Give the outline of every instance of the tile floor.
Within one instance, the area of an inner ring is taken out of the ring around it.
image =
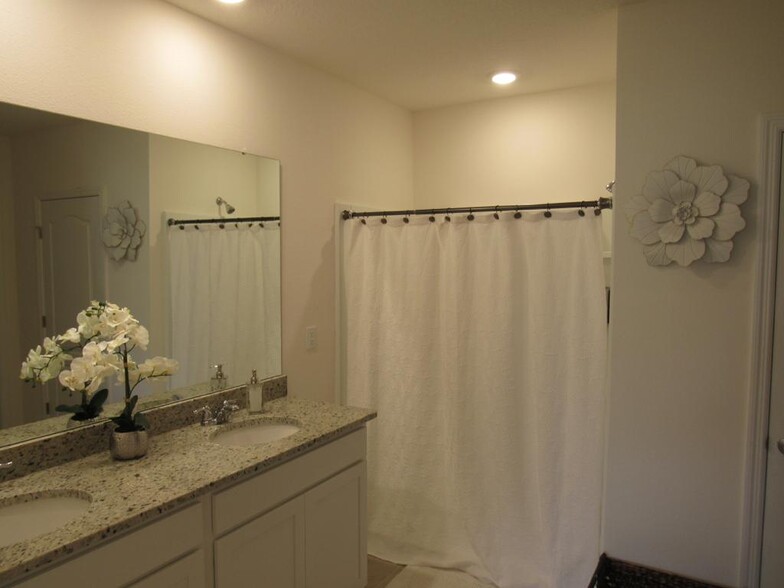
[[[369,555],[368,558],[368,579],[367,588],[384,588],[391,582],[393,578],[403,570],[405,566],[392,563]]]

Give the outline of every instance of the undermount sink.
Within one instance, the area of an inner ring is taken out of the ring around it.
[[[259,445],[276,441],[291,436],[300,430],[299,426],[292,423],[266,420],[264,421],[253,421],[238,424],[217,432],[211,438],[212,442],[231,447]]]
[[[13,497],[0,503],[0,548],[34,538],[53,531],[84,514],[90,506],[90,497],[86,493],[75,491],[62,491],[53,495],[41,496],[34,494],[27,494]]]

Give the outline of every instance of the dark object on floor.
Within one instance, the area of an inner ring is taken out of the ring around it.
[[[717,586],[686,578],[665,572],[655,570],[634,564],[610,558],[606,554],[602,554],[600,558],[594,575],[588,588],[721,588]]]

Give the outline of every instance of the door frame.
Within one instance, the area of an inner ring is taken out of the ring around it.
[[[751,359],[745,473],[740,577],[741,585],[758,588],[760,581],[767,457],[767,453],[773,345],[773,326],[776,295],[776,266],[779,245],[778,241],[782,163],[782,139],[784,135],[784,114],[763,116],[761,122],[760,183],[757,193],[758,255],[752,324]]]

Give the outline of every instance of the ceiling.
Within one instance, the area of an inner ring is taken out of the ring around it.
[[[248,0],[238,5],[223,5],[214,0],[165,0],[170,3],[323,70],[413,111],[517,94],[552,90],[615,79],[616,25],[617,6],[630,0]],[[504,88],[489,83],[489,75],[502,68],[518,72],[518,81]]]

